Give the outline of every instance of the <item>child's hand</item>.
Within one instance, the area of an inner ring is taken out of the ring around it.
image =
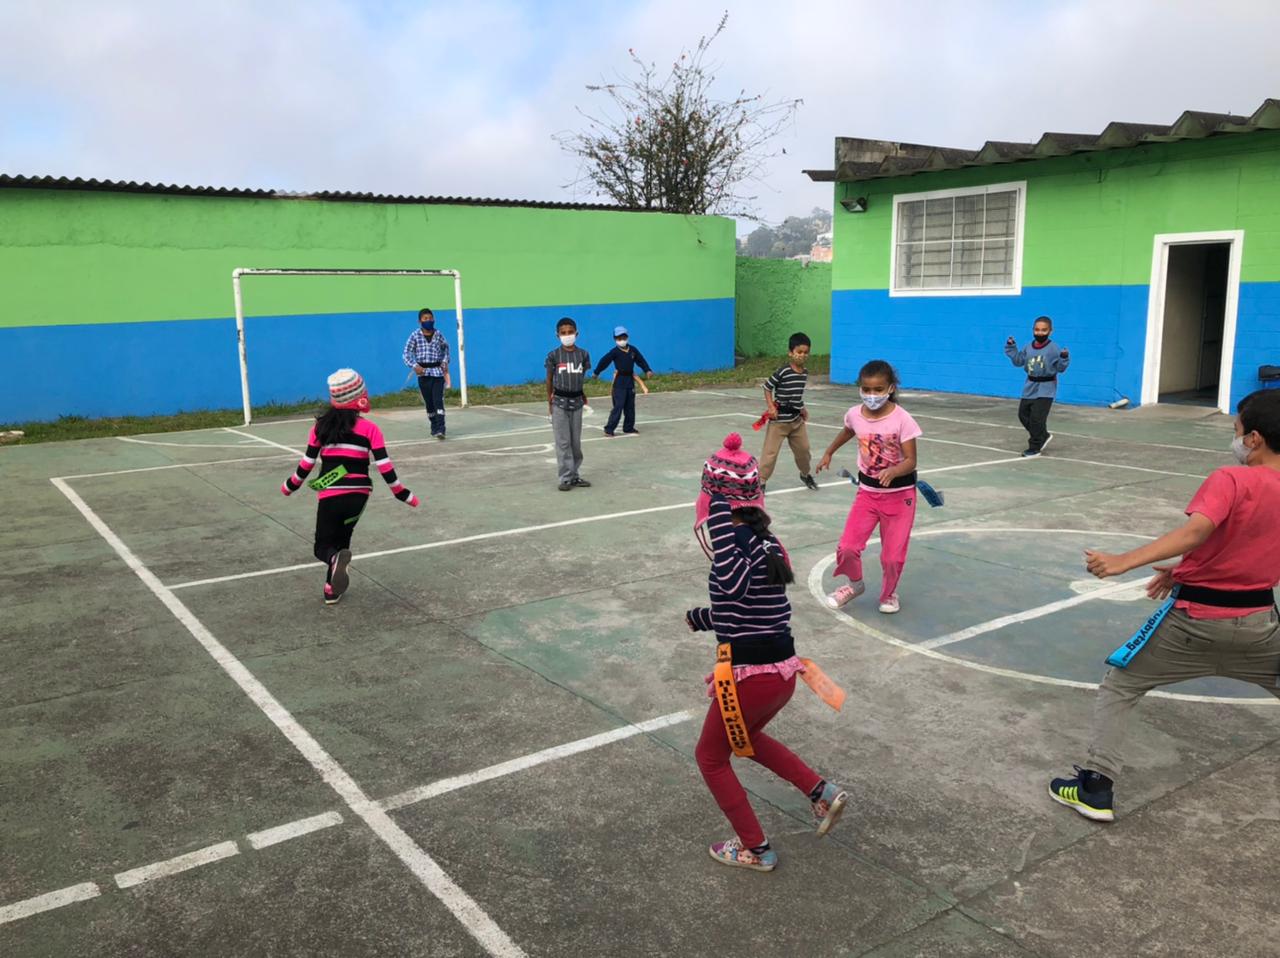
[[[1129,570],[1129,566],[1124,563],[1122,556],[1089,550],[1085,550],[1086,564],[1087,570],[1096,577],[1101,579],[1119,575]]]
[[[881,472],[877,479],[879,485],[883,488],[887,488],[893,480],[897,478],[899,473],[896,467],[891,467]]]
[[[830,453],[824,453],[815,470],[816,473],[820,473],[829,468],[831,464],[832,457]]]
[[[697,630],[692,619],[692,611],[686,613],[685,621],[687,627],[690,632],[696,632]]]
[[[446,373],[444,377],[444,384],[446,389],[452,389],[452,383],[450,375]]]
[[[1150,599],[1162,601],[1168,598],[1175,584],[1172,573],[1176,565],[1157,566],[1152,566],[1156,574],[1150,579],[1146,586],[1146,593]]]
[[[807,407],[801,409],[801,415],[802,421],[807,423],[809,419],[809,412]]]
[[[1060,356],[1065,359],[1069,357],[1069,353],[1067,348],[1062,348],[1060,351]]]
[[[1006,341],[1006,346],[1015,346],[1017,345],[1015,337],[1010,336]]]

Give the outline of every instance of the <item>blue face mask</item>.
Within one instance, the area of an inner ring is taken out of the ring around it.
[[[433,336],[435,329],[434,324],[424,324],[419,324],[423,333],[427,338],[431,338]]]

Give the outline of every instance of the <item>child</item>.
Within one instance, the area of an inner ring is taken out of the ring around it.
[[[419,506],[419,499],[399,482],[379,426],[359,415],[370,408],[366,387],[360,375],[352,369],[340,369],[328,377],[331,408],[319,413],[309,435],[306,451],[295,471],[280,487],[286,497],[299,489],[319,458],[322,474],[310,484],[319,493],[314,548],[314,556],[327,566],[323,597],[325,605],[337,604],[350,583],[347,568],[351,561],[350,545],[352,534],[372,491],[368,462],[371,457],[396,498],[412,507]]]
[[[1239,402],[1232,451],[1240,465],[1217,469],[1204,481],[1186,509],[1189,521],[1158,539],[1121,555],[1086,550],[1087,569],[1099,578],[1119,575],[1148,564],[1182,556],[1177,564],[1157,565],[1147,588],[1148,597],[1168,600],[1129,641],[1107,658],[1111,666],[1097,691],[1086,767],[1075,766],[1075,776],[1051,780],[1050,797],[1094,821],[1113,821],[1113,785],[1123,765],[1122,744],[1129,715],[1145,692],[1176,682],[1216,675],[1253,683],[1280,698],[1280,626],[1273,589],[1280,581],[1280,551],[1275,544],[1280,532],[1280,390],[1261,390]]]
[[[545,361],[548,405],[554,434],[560,491],[590,487],[591,483],[580,477],[579,472],[583,459],[581,440],[582,419],[586,398],[583,388],[585,380],[591,369],[589,354],[576,345],[577,331],[576,322],[567,316],[557,322],[556,330],[561,344],[548,354]]]
[[[1015,366],[1026,368],[1027,374],[1018,413],[1020,421],[1029,434],[1029,446],[1021,455],[1028,458],[1038,457],[1053,437],[1047,430],[1047,419],[1056,394],[1057,376],[1068,368],[1069,360],[1068,350],[1051,341],[1052,321],[1048,316],[1040,316],[1033,325],[1033,340],[1025,349],[1018,349],[1015,337],[1008,337],[1004,351]]]
[[[755,458],[741,449],[742,438],[736,433],[726,437],[723,447],[704,464],[701,493],[696,505],[697,530],[705,528],[713,563],[708,582],[710,607],[688,610],[685,622],[691,631],[714,631],[720,644],[719,662],[727,652],[728,659],[709,692],[716,700],[709,708],[694,755],[709,790],[737,833],[732,839],[709,846],[710,857],[723,864],[769,872],[778,862],[730,762],[731,750],[746,755],[800,789],[811,801],[819,836],[825,835],[841,816],[849,795],[817,774],[787,748],[766,734],[764,728],[793,696],[796,675],[807,668],[796,655],[790,627],[791,609],[785,587],[795,579],[786,552],[771,531]],[[722,711],[720,692],[724,683],[732,688],[733,713]],[[739,739],[730,745],[728,713],[736,716]]]
[[[891,615],[901,610],[897,588],[906,560],[916,507],[916,441],[923,433],[913,418],[896,402],[898,378],[891,364],[875,359],[862,367],[858,379],[862,403],[847,410],[843,428],[826,450],[817,468],[819,472],[830,467],[833,454],[855,435],[858,440],[858,489],[837,548],[835,574],[847,576],[850,584],[839,587],[825,600],[830,608],[840,608],[865,592],[861,556],[872,532],[880,525],[882,580],[879,611]]]
[[[798,331],[789,338],[789,363],[770,376],[763,386],[767,415],[769,419],[760,461],[760,476],[763,489],[773,472],[783,439],[787,440],[800,472],[801,481],[811,490],[815,491],[819,488],[810,471],[811,457],[806,425],[808,412],[804,404],[803,395],[807,380],[806,364],[811,346],[810,337]]]
[[[424,306],[419,312],[419,328],[412,333],[406,343],[403,353],[403,362],[417,374],[419,387],[429,419],[431,435],[442,441],[446,439],[444,391],[451,387],[449,367],[449,346],[442,334],[436,330],[433,312]]]
[[[634,375],[634,367],[638,365],[647,377],[653,371],[638,349],[629,345],[629,335],[626,327],[618,326],[614,330],[615,348],[609,351],[596,366],[594,373],[597,378],[612,363],[616,366],[612,392],[612,408],[603,432],[606,436],[613,437],[620,418],[623,422],[623,431],[627,434],[636,434],[635,421],[635,388],[638,383],[647,395],[648,391],[643,382]]]

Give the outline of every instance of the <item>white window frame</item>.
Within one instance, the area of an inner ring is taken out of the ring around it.
[[[980,186],[895,195],[893,201],[888,289],[890,297],[987,296],[1016,296],[1022,293],[1022,276],[1024,229],[1027,181],[1014,181]],[[900,289],[896,287],[897,267],[899,208],[900,203],[1008,191],[1017,191],[1017,203],[1013,255],[1012,285],[1007,287],[978,287],[923,289]]]

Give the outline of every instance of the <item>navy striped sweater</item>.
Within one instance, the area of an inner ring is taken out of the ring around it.
[[[775,536],[760,539],[748,525],[733,525],[731,506],[722,495],[710,498],[708,531],[713,553],[713,562],[708,581],[710,608],[697,608],[686,613],[689,624],[695,631],[714,631],[719,641],[731,643],[734,665],[771,663],[787,659],[796,654],[790,628],[791,607],[784,585],[768,585],[767,550],[782,549]]]

